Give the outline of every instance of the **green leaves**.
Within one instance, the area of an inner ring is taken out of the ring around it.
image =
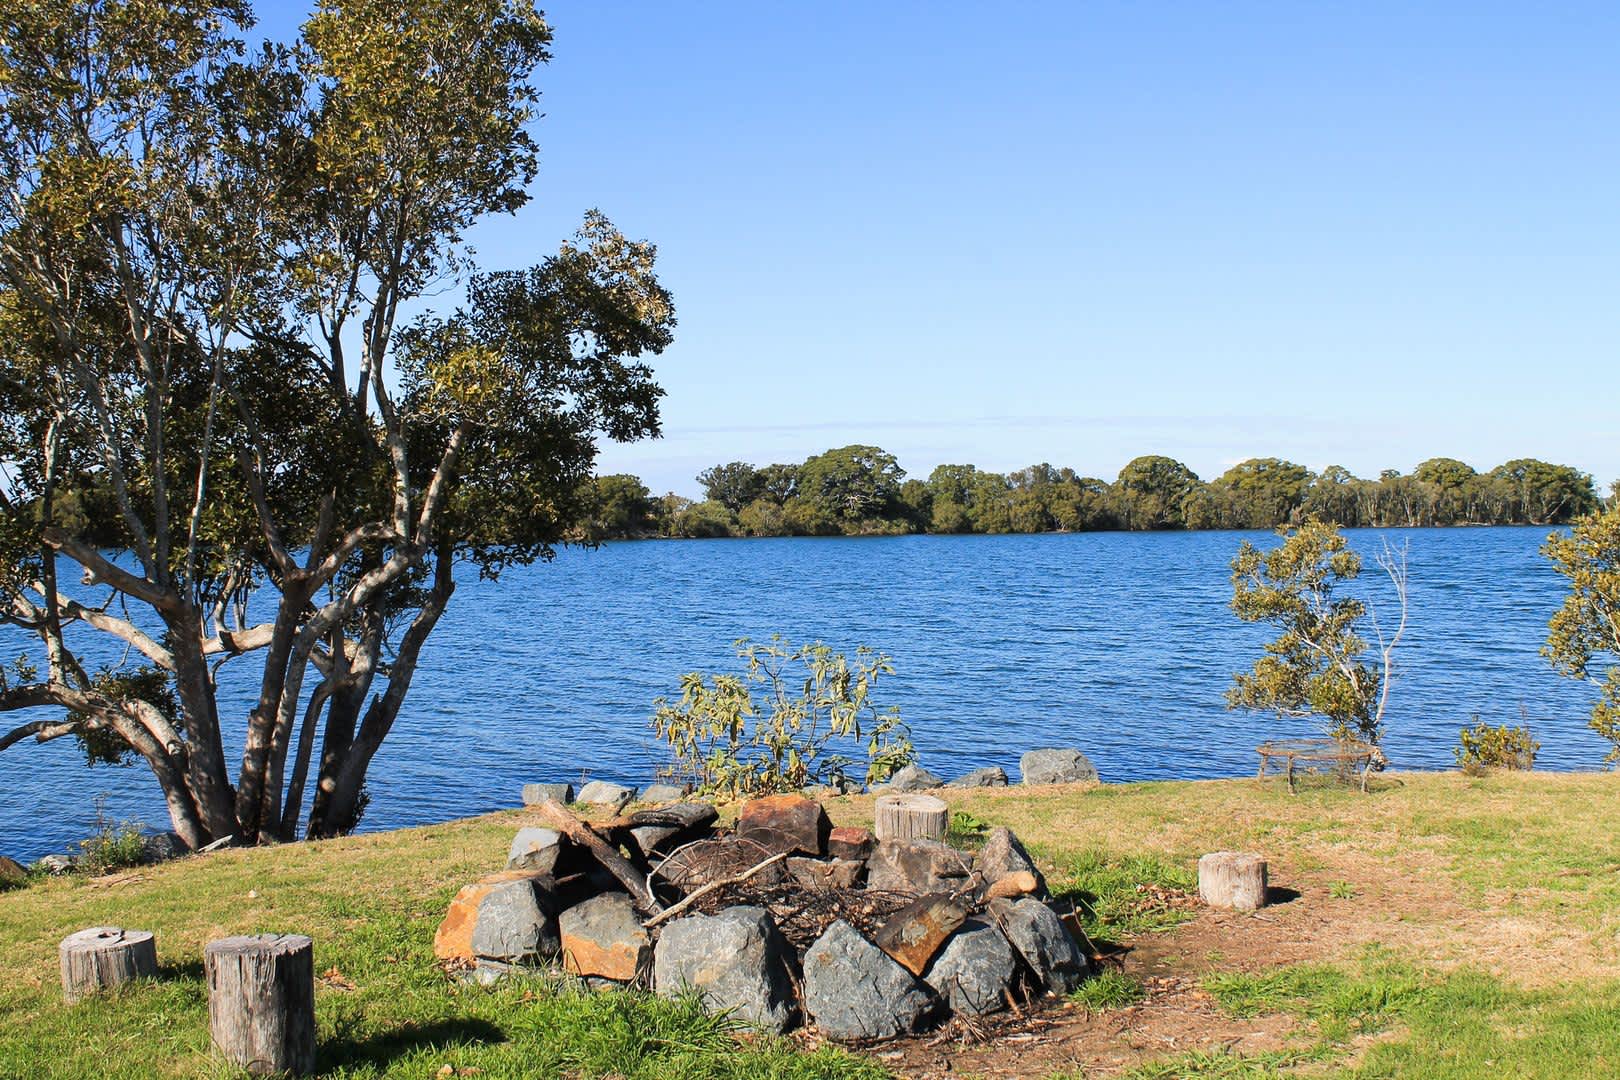
[[[1550,622],[1548,639],[1541,651],[1559,672],[1576,679],[1590,679],[1589,669],[1595,657],[1606,655],[1614,661],[1620,661],[1620,503],[1603,512],[1579,520],[1569,534],[1551,533],[1541,550],[1558,572],[1569,580],[1569,594]],[[1620,662],[1611,664],[1599,685],[1599,698],[1593,708],[1590,726],[1615,746],[1606,759],[1612,764],[1620,762]]]
[[[1276,711],[1280,715],[1320,715],[1326,719],[1329,735],[1341,738],[1355,737],[1376,744],[1382,734],[1380,717],[1373,712],[1379,700],[1381,675],[1360,660],[1368,646],[1357,631],[1367,609],[1359,599],[1334,595],[1337,588],[1361,574],[1361,558],[1350,549],[1336,526],[1312,520],[1292,529],[1279,530],[1284,542],[1264,554],[1245,540],[1232,564],[1233,611],[1242,621],[1268,623],[1281,631],[1278,637],[1267,645],[1251,671],[1236,673],[1226,696],[1228,708]]]
[[[737,654],[744,667],[743,675],[689,673],[681,678],[681,698],[672,706],[664,697],[656,700],[651,726],[669,746],[681,774],[692,776],[705,791],[729,797],[797,790],[811,784],[844,781],[855,762],[841,747],[862,748],[868,761],[862,778],[869,783],[883,779],[912,760],[915,754],[897,707],[877,707],[870,698],[880,677],[894,674],[889,657],[858,646],[853,659],[818,641],[794,647],[775,634],[768,643],[736,642]]]

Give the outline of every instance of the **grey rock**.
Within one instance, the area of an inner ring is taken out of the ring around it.
[[[1045,879],[1032,858],[1011,830],[1004,827],[995,827],[987,836],[983,846],[974,861],[974,869],[979,872],[987,884],[993,884],[1010,874],[1027,870],[1034,875],[1038,886],[1032,895],[1043,900],[1048,894]]]
[[[477,957],[513,964],[525,964],[556,955],[559,945],[555,898],[542,878],[528,877],[498,884],[480,903],[471,939],[471,952]]]
[[[631,897],[622,893],[611,893],[594,897],[563,912],[559,919],[559,925],[565,970],[580,976],[603,978],[626,984],[635,981],[645,974],[652,960],[652,941],[635,912]]]
[[[813,798],[836,797],[860,793],[862,789],[862,784],[850,778],[840,776],[830,779],[826,783],[809,786],[803,789],[803,794]]]
[[[885,1039],[919,1030],[936,1012],[939,1004],[932,990],[841,919],[832,923],[804,956],[803,1000],[805,1010],[823,1035],[836,1040]]]
[[[990,910],[1004,929],[1008,938],[1036,975],[1038,981],[1052,994],[1067,994],[1086,976],[1089,968],[1088,962],[1055,913],[1041,901],[1026,896],[1015,902],[1002,899],[991,900]]]
[[[523,785],[522,792],[523,804],[528,805],[537,805],[549,800],[568,805],[574,801],[574,789],[572,783],[530,783]]]
[[[675,802],[686,796],[689,792],[689,787],[665,783],[656,783],[648,786],[642,793],[640,797],[643,802],[652,803]]]
[[[549,874],[554,873],[563,848],[563,838],[558,831],[537,827],[525,827],[518,831],[509,849],[507,870],[528,870]]]
[[[698,992],[709,1009],[727,1010],[768,1032],[779,1034],[790,1028],[797,1015],[788,965],[791,949],[764,908],[757,907],[732,907],[711,916],[696,915],[674,920],[662,929],[654,954],[654,979],[657,992],[668,997],[688,989]]]
[[[1097,771],[1086,755],[1075,749],[1037,749],[1023,754],[1020,760],[1020,769],[1023,782],[1027,784],[1052,784],[1086,782],[1095,782],[1099,779]]]
[[[786,861],[787,873],[801,886],[808,889],[851,889],[857,885],[865,869],[864,861],[834,858],[818,859],[792,855]]]
[[[971,862],[967,856],[937,841],[923,840],[903,840],[878,842],[867,862],[867,888],[874,890],[909,893],[920,895],[959,887],[971,871]]]
[[[142,842],[142,862],[151,864],[171,860],[190,853],[190,848],[177,832],[170,831],[146,836]]]
[[[470,981],[480,986],[492,986],[523,971],[516,965],[480,957],[476,960],[470,976]]]
[[[667,852],[680,845],[707,835],[719,814],[712,805],[701,802],[679,802],[670,805],[638,812],[630,817],[634,824],[629,833],[632,844],[644,859],[651,859],[653,855]]]
[[[887,793],[900,793],[930,790],[942,787],[944,783],[939,777],[917,765],[913,764],[903,767],[894,773],[887,782],[879,786],[878,790]]]
[[[1006,787],[1009,782],[1006,772],[1000,767],[993,766],[974,770],[949,782],[944,786],[952,788]]]
[[[577,794],[576,801],[583,803],[617,806],[621,807],[633,800],[636,795],[636,788],[601,780],[592,780],[584,785]]]
[[[58,854],[49,854],[34,862],[33,867],[44,871],[52,875],[59,875],[66,874],[72,871],[74,867],[74,860],[69,856]]]
[[[979,919],[969,919],[946,943],[924,975],[925,981],[946,1001],[953,1012],[972,1015],[983,1015],[1006,1008],[1006,995],[1017,974],[1017,959],[1012,945],[997,927]]]

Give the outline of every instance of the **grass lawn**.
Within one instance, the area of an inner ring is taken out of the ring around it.
[[[454,986],[434,966],[430,937],[451,895],[466,880],[500,867],[520,810],[425,828],[303,845],[219,853],[107,877],[39,881],[0,897],[0,1077],[231,1076],[209,1054],[201,951],[210,938],[265,930],[309,933],[315,940],[322,1075],[338,1077],[831,1077],[932,1076],[1176,1076],[1541,1077],[1620,1075],[1620,776],[1510,773],[1482,778],[1419,774],[1386,777],[1370,795],[1338,787],[1307,787],[1298,797],[1248,780],[950,792],[953,810],[1016,829],[1041,859],[1056,893],[1079,907],[1095,940],[1115,957],[1107,982],[1050,1011],[1037,1032],[975,1046],[914,1041],[866,1055],[743,1034],[685,1004],[638,995],[576,993],[538,979],[493,990]],[[70,932],[105,923],[157,932],[160,978],[69,1008],[60,1003],[55,944]],[[1226,847],[1266,853],[1281,902],[1254,916],[1197,912],[1183,898],[1198,854]],[[828,807],[839,823],[869,821],[871,798],[843,798]]]

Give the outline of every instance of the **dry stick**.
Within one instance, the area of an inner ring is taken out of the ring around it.
[[[703,897],[721,888],[733,885],[741,884],[763,870],[786,859],[789,853],[783,852],[772,856],[740,874],[702,886],[680,901],[645,922],[644,928],[649,929],[672,918]]]
[[[587,848],[601,865],[626,886],[639,908],[655,916],[663,910],[653,894],[648,880],[639,873],[636,868],[587,824],[579,819],[554,800],[547,799],[534,808],[537,813],[571,840]]]

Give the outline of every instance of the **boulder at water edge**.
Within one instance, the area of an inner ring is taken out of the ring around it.
[[[843,920],[834,921],[806,953],[804,960],[803,998],[805,1010],[822,1034],[836,1040],[885,1039],[919,1030],[937,1010],[937,999],[929,988]]]
[[[1017,971],[1017,959],[1012,945],[997,927],[980,919],[968,919],[945,944],[924,976],[926,982],[947,1002],[955,1014],[981,1015],[1004,1009]]]
[[[641,794],[641,801],[648,803],[655,803],[676,802],[683,798],[688,792],[688,787],[667,783],[655,783],[648,786]]]
[[[992,766],[974,770],[949,782],[945,786],[951,788],[1008,787],[1008,778],[1006,772],[1000,767]]]
[[[1099,778],[1096,769],[1086,756],[1077,749],[1037,749],[1023,754],[1020,760],[1020,769],[1023,782],[1027,784],[1053,784],[1087,782],[1097,782]]]
[[[522,786],[522,798],[525,805],[538,805],[549,800],[565,805],[574,802],[574,789],[571,783],[529,783]]]
[[[582,803],[622,807],[635,799],[636,788],[601,780],[592,780],[584,785],[577,794],[576,801]]]
[[[654,954],[654,979],[657,992],[668,997],[689,989],[699,993],[708,1009],[729,1011],[764,1030],[778,1034],[790,1027],[797,1015],[788,967],[791,949],[764,908],[739,906],[722,910],[713,916],[695,915],[674,920],[663,927]]]
[[[943,786],[943,781],[938,776],[915,764],[910,764],[896,771],[887,781],[876,789],[887,794],[914,792],[937,789]]]
[[[1015,902],[1002,899],[991,900],[990,910],[1005,930],[1007,937],[1029,965],[1039,981],[1050,993],[1067,994],[1086,976],[1090,965],[1058,917],[1047,905],[1036,899],[1026,897]]]

